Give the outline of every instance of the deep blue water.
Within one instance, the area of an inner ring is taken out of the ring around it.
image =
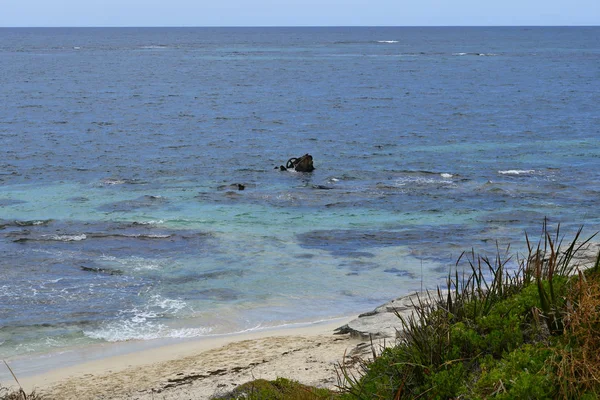
[[[2,358],[106,341],[200,336],[360,313],[407,292],[441,284],[463,250],[492,254],[497,245],[523,251],[525,231],[537,238],[545,217],[568,234],[583,225],[588,235],[599,229],[600,163],[600,28],[514,28],[362,28],[0,29],[0,354]],[[310,174],[279,171],[276,167],[304,153],[313,154],[316,170]]]

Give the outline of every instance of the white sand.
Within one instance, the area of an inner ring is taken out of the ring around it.
[[[347,322],[345,319],[297,328],[282,329],[216,337],[203,339],[127,353],[56,369],[36,375],[20,378],[20,382],[27,392],[35,388],[38,393],[46,394],[51,399],[190,399],[207,399],[216,394],[223,394],[248,381],[261,378],[270,380],[281,377],[297,380],[303,383],[320,387],[334,388],[339,384],[336,368],[340,363],[352,364],[358,358],[367,358],[371,353],[370,343],[365,343],[345,335],[334,335],[333,330]]]

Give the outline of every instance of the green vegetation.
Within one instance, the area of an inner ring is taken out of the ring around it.
[[[310,387],[299,383],[282,378],[279,378],[274,381],[268,381],[260,379],[249,382],[238,387],[233,392],[217,398],[220,400],[228,400],[239,399],[258,400],[266,399],[273,400],[325,400],[336,399],[338,394],[329,390]]]
[[[404,328],[403,337],[395,347],[385,349],[370,362],[364,362],[358,376],[339,364],[340,388],[339,392],[323,392],[322,396],[292,381],[278,380],[273,382],[257,381],[244,385],[223,399],[335,399],[339,400],[414,399],[600,399],[600,253],[596,258],[595,266],[583,272],[576,269],[573,258],[592,238],[581,241],[581,229],[565,248],[559,235],[559,227],[553,236],[544,225],[542,238],[534,248],[527,237],[528,257],[513,262],[506,252],[498,252],[493,260],[472,254],[460,256],[458,264],[467,261],[469,273],[459,276],[458,271],[448,277],[446,288],[426,295],[415,304],[415,313],[409,318],[398,315]]]

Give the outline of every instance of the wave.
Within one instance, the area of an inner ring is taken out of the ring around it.
[[[139,225],[159,225],[164,223],[164,220],[160,219],[162,220],[156,220],[140,221],[136,221],[132,222],[133,227],[134,226]]]
[[[140,46],[140,49],[166,49],[169,47],[165,45],[143,45],[145,46]]]
[[[29,237],[20,237],[12,241],[15,242],[21,242],[34,241],[41,242],[48,241],[69,242],[82,241],[90,239],[118,238],[131,239],[139,239],[143,240],[147,239],[151,240],[172,238],[174,235],[167,233],[154,233],[156,234],[148,233],[96,233],[82,233],[80,234],[44,234],[39,236]]]
[[[38,237],[22,237],[12,241],[17,243],[19,242],[36,241],[54,241],[65,242],[82,241],[87,239],[87,234],[66,234],[62,235],[54,234],[52,235],[42,235]]]
[[[149,340],[165,338],[189,338],[208,335],[212,330],[212,327],[181,328],[173,328],[168,326],[161,322],[166,318],[171,318],[189,306],[184,300],[167,298],[159,295],[155,295],[150,298],[148,303],[141,308],[135,308],[120,311],[118,320],[108,322],[96,329],[84,330],[84,335],[90,338],[104,340],[110,342],[115,342],[133,340]]]
[[[364,44],[381,43],[389,44],[398,43],[398,41],[396,40],[362,40],[364,41],[358,40],[354,41],[348,40],[350,41],[339,40],[341,41],[334,41],[333,44],[340,45]]]
[[[452,53],[453,56],[476,56],[489,57],[496,56],[499,54],[493,53],[487,53],[469,52],[459,52],[455,53]]]
[[[130,185],[137,184],[145,184],[146,182],[138,179],[118,178],[104,178],[100,180],[100,184],[103,185],[109,185],[107,186],[115,185],[132,184]]]
[[[454,182],[447,180],[453,176],[449,174],[440,174],[441,179],[437,178],[421,177],[406,177],[394,180],[394,186],[398,187],[402,187],[406,186],[410,187],[415,185],[419,186],[436,185],[452,185]]]
[[[500,170],[499,169],[498,174],[503,175],[528,175],[533,174],[537,171],[533,170]]]
[[[95,238],[123,238],[144,239],[165,239],[174,236],[170,234],[153,234],[125,233],[94,233],[89,235],[90,237]]]
[[[49,240],[60,241],[77,241],[86,240],[87,238],[86,234],[77,234],[75,235],[53,235],[49,236]]]

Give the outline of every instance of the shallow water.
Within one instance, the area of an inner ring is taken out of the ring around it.
[[[191,337],[331,318],[363,312],[404,293],[440,284],[465,249],[492,255],[497,245],[523,251],[525,230],[537,239],[545,216],[569,235],[584,223],[586,235],[600,227],[596,203],[600,191],[598,161],[600,49],[599,28],[370,28],[132,29],[0,29],[0,134],[2,141],[0,172],[0,354],[3,358],[107,341]],[[314,155],[316,170],[310,174],[278,171],[278,166],[305,153]]]

